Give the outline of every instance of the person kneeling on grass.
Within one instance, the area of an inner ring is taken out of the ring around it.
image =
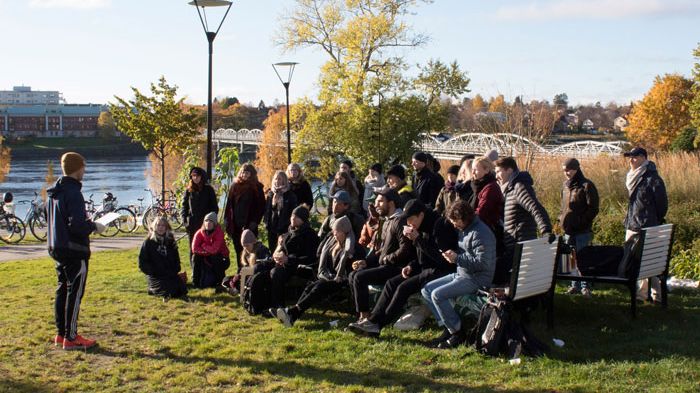
[[[458,231],[458,242],[460,253],[449,250],[442,253],[443,257],[449,262],[457,265],[457,272],[427,283],[421,292],[439,324],[445,328],[443,334],[436,340],[431,343],[439,348],[453,348],[463,343],[466,339],[466,330],[462,326],[460,317],[454,309],[451,300],[457,297],[470,294],[475,294],[479,288],[491,285],[496,267],[496,240],[492,230],[477,217],[468,202],[460,200],[451,206],[448,212],[447,218]]]
[[[185,282],[180,275],[180,259],[176,241],[170,225],[165,217],[159,217],[151,223],[148,236],[142,245],[139,255],[139,268],[147,276],[148,284],[148,294],[168,298],[184,297],[187,293]]]
[[[353,254],[356,247],[354,234],[350,220],[345,216],[334,221],[331,235],[321,247],[317,280],[307,285],[299,299],[294,306],[286,308],[277,308],[276,313],[277,318],[287,327],[291,327],[295,322],[308,308],[333,294],[345,289],[348,285],[348,274],[351,269],[350,265],[353,259]]]
[[[228,247],[226,245],[222,228],[218,223],[216,213],[211,212],[205,216],[202,227],[195,234],[192,245],[193,261],[193,283],[196,288],[207,288],[211,287],[219,289],[227,268],[230,264]]]

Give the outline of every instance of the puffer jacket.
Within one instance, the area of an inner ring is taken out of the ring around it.
[[[533,186],[533,180],[529,173],[523,171],[518,172],[514,172],[510,180],[505,187],[503,194],[505,200],[504,215],[504,246],[506,250],[512,250],[517,242],[536,239],[538,230],[542,233],[552,233],[552,226],[547,212],[537,199]]]
[[[456,261],[457,269],[457,275],[465,277],[469,277],[481,287],[486,287],[491,285],[496,267],[496,239],[491,229],[476,215],[471,224],[458,233],[460,252],[457,257]]]
[[[57,181],[54,187],[47,190],[48,200],[46,207],[48,225],[47,242],[49,255],[57,261],[73,259],[86,259],[90,257],[90,241],[89,236],[96,228],[95,224],[87,218],[84,199],[81,191],[82,183],[70,177],[64,176]]]
[[[565,234],[572,235],[576,235],[591,232],[593,221],[599,211],[599,198],[597,190],[594,184],[584,176],[580,169],[573,178],[564,182],[562,193],[562,197],[561,212],[559,218],[559,223]]]
[[[664,182],[660,177],[654,163],[649,161],[641,180],[632,192],[629,200],[627,214],[624,223],[626,229],[637,232],[644,228],[663,224],[665,216],[668,210],[668,200]]]

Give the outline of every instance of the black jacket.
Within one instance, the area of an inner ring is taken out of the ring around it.
[[[411,264],[412,276],[418,273],[423,269],[454,270],[455,265],[448,262],[441,254],[441,250],[459,250],[457,232],[453,226],[436,212],[432,210],[428,210],[425,214],[423,221],[418,229],[419,235],[413,242],[416,252],[416,257]]]
[[[665,216],[668,210],[668,200],[664,182],[658,174],[655,164],[652,162],[648,162],[647,168],[639,183],[632,192],[628,204],[628,209],[624,223],[625,228],[637,232],[644,228],[663,224]]]
[[[378,261],[380,265],[389,264],[393,264],[399,266],[404,266],[409,264],[415,257],[415,249],[411,241],[403,235],[403,226],[406,225],[406,220],[402,215],[402,211],[399,208],[393,215],[385,219],[386,221],[382,224],[381,233],[381,243],[378,247],[379,255]]]
[[[439,178],[430,170],[426,166],[413,176],[413,183],[412,185],[417,198],[427,206],[431,208],[434,208],[438,194],[444,182],[441,182]]]
[[[213,212],[218,214],[219,208],[216,194],[213,188],[208,184],[204,184],[202,190],[191,192],[187,190],[184,195],[183,199],[181,215],[183,219],[187,221],[187,231],[196,231],[203,225],[204,218],[208,213]]]
[[[263,220],[266,226],[267,231],[276,234],[283,234],[287,231],[291,223],[290,221],[292,212],[298,205],[296,196],[290,189],[282,195],[282,206],[274,207],[272,202],[273,202],[274,193],[272,191],[268,191],[264,216]]]
[[[81,191],[82,183],[70,177],[64,176],[57,181],[54,187],[47,190],[48,198],[46,207],[48,228],[47,241],[49,255],[59,262],[70,259],[86,259],[90,257],[90,243],[89,236],[95,229],[95,224],[87,218],[84,199]]]
[[[506,250],[512,250],[517,242],[536,239],[537,237],[537,228],[542,233],[552,233],[552,228],[548,214],[544,208],[537,199],[533,186],[533,181],[529,173],[523,171],[514,173],[514,177],[508,183],[503,193],[505,201],[504,214],[504,246]]]
[[[292,192],[296,195],[298,205],[305,204],[311,209],[313,205],[313,195],[310,184],[306,179],[303,182],[297,183],[290,182],[290,188]]]
[[[139,255],[139,267],[142,272],[151,278],[161,279],[166,278],[173,278],[177,276],[181,268],[179,254],[177,245],[173,238],[168,238],[161,240],[152,239],[150,237],[143,242]]]
[[[282,251],[287,255],[288,259],[286,266],[294,268],[299,265],[311,266],[316,264],[316,253],[319,242],[318,236],[307,222],[300,227],[296,229],[290,227],[288,232],[284,235],[282,246]]]
[[[565,234],[574,235],[591,232],[593,221],[599,211],[599,198],[597,190],[594,184],[584,176],[580,169],[573,178],[564,182],[562,193],[561,213],[559,217],[559,223]]]

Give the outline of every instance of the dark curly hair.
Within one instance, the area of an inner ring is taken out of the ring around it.
[[[471,224],[475,216],[475,213],[468,201],[462,200],[458,200],[450,206],[447,212],[447,218],[452,221],[461,220],[467,225]]]

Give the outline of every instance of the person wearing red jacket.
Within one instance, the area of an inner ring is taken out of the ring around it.
[[[504,197],[496,179],[494,164],[486,157],[479,157],[474,160],[472,164],[472,178],[471,185],[473,193],[470,197],[469,202],[478,217],[493,230],[502,225]]]
[[[222,228],[218,225],[216,213],[211,212],[205,216],[203,225],[195,234],[192,245],[193,263],[193,283],[196,288],[205,288],[210,287],[219,288],[224,277],[226,269],[230,266],[229,251],[226,245]]]
[[[243,247],[240,241],[242,234],[245,229],[251,230],[254,235],[258,236],[258,227],[264,213],[266,201],[263,189],[263,185],[259,182],[256,169],[252,164],[248,163],[242,166],[234,182],[229,189],[226,205],[224,212],[224,227],[234,246],[236,253],[238,271],[241,266],[240,259],[243,251]]]

